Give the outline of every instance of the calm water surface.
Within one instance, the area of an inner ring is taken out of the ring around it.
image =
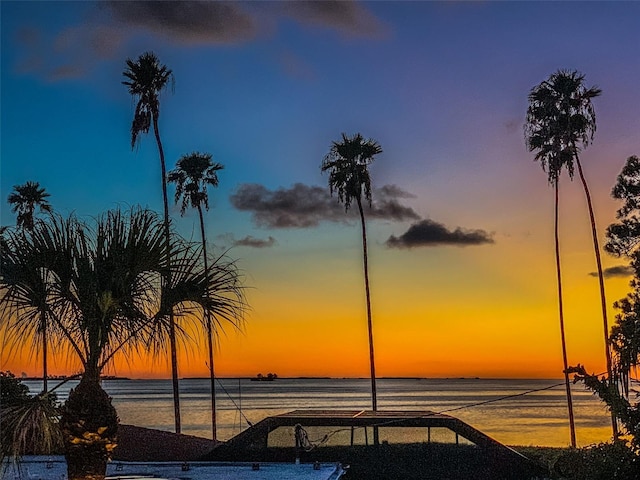
[[[268,416],[296,409],[370,409],[370,381],[366,379],[283,379],[272,382],[253,382],[248,379],[222,379],[216,387],[218,436],[222,441],[249,427],[247,421],[255,423]],[[565,393],[563,385],[551,389],[476,406],[448,412],[503,443],[525,445],[568,446],[569,438]],[[378,379],[378,403],[380,409],[399,410],[423,409],[439,412],[559,384],[562,380],[422,379]],[[173,406],[171,382],[167,380],[109,380],[103,382],[103,387],[112,397],[122,423],[169,431],[173,431]],[[611,434],[610,419],[602,403],[589,392],[577,385],[573,389],[573,395],[578,444],[582,446],[608,440]],[[185,379],[180,382],[183,433],[211,438],[209,379]],[[58,389],[60,399],[66,398],[68,391],[78,382],[69,382]],[[26,381],[33,393],[40,390],[41,382]]]

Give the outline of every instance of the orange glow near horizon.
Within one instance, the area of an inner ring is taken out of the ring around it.
[[[551,289],[545,305],[506,303],[494,310],[477,298],[468,304],[451,308],[446,300],[429,305],[418,302],[414,306],[394,309],[390,302],[374,301],[374,331],[377,377],[474,377],[497,378],[561,378],[561,355],[555,300]],[[253,313],[249,316],[243,333],[232,332],[222,335],[215,356],[215,373],[221,377],[243,377],[273,372],[282,377],[312,376],[347,377],[369,377],[368,349],[364,308],[355,301],[331,317],[321,308],[306,313],[306,318],[300,319],[295,303],[280,312],[276,303],[262,304],[263,298],[256,299]],[[602,327],[597,296],[583,295],[582,291],[595,289],[594,279],[588,278],[582,287],[567,288],[566,327],[570,364],[585,364],[590,371],[599,372],[604,370]],[[170,378],[170,370],[167,358],[119,358],[105,373],[132,378]],[[204,377],[208,375],[205,340],[200,337],[197,342],[179,351],[180,377]],[[2,370],[10,370],[19,375],[24,372],[31,376],[39,376],[40,359],[25,351],[11,358],[3,358]],[[78,366],[55,357],[50,360],[50,374],[55,375],[75,373]],[[608,282],[610,298],[620,298],[626,289],[624,279]],[[610,324],[613,324],[614,312],[610,310]]]
[[[388,234],[376,234],[375,223],[370,229],[370,273],[377,377],[562,378],[562,365],[551,225],[548,220],[530,226],[530,233],[497,237],[494,245],[462,248],[446,247],[407,251],[386,249],[377,239]],[[220,336],[214,370],[219,377],[243,377],[272,372],[280,376],[369,377],[369,366],[364,293],[357,228],[336,230],[354,243],[347,249],[332,251],[333,245],[325,245],[298,259],[299,251],[284,248],[266,256],[262,251],[249,252],[241,261],[249,266],[247,295],[250,307],[243,334],[229,330]],[[597,279],[589,275],[595,268],[591,239],[584,216],[572,217],[565,211],[566,222],[562,226],[562,258],[567,346],[570,365],[583,364],[590,371],[598,373],[605,370],[603,332]],[[134,378],[170,378],[168,359],[143,357],[126,360],[119,358],[104,373]],[[180,377],[207,377],[206,342],[199,336],[189,347],[179,349]],[[38,358],[25,350],[12,357],[6,347],[2,353],[0,369],[36,376],[41,372]],[[627,294],[629,278],[614,277],[606,279],[609,326],[614,325],[616,312],[610,305]],[[51,375],[73,373],[79,367],[65,356],[50,360]],[[579,209],[581,193],[574,183],[567,192],[567,205]],[[624,262],[604,256],[605,267]],[[552,212],[550,193],[541,210]],[[605,205],[610,215],[614,209],[611,202]],[[497,222],[495,230],[510,230]]]

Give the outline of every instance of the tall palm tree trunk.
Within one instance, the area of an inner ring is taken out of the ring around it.
[[[205,313],[206,317],[206,322],[208,341],[209,367],[210,373],[211,405],[212,436],[213,442],[217,441],[216,407],[215,384],[214,363],[213,340],[213,333],[211,320],[208,308]],[[206,236],[204,226],[204,220],[201,206],[199,202],[197,206],[199,215],[201,232],[203,258],[205,270],[208,273],[208,261],[206,243]]]
[[[370,368],[372,399],[372,407],[373,411],[377,411],[377,401],[376,378],[375,370],[374,349],[371,308],[370,301],[370,295],[368,269],[367,241],[364,215],[360,196],[356,197],[362,226],[363,256],[365,285],[367,314],[368,335],[369,343]]]
[[[43,349],[42,348],[43,360],[43,392],[48,392],[48,371],[47,358],[48,354],[47,347],[47,332],[46,317],[44,312],[41,312],[42,339]]]
[[[167,257],[167,270],[164,280],[167,286],[171,284],[171,274],[170,265],[171,261],[170,254],[170,240],[168,199],[167,192],[166,169],[163,149],[159,133],[157,115],[153,115],[153,123],[154,133],[158,147],[161,165],[162,185],[164,213],[165,242]],[[175,432],[181,434],[181,423],[178,372],[177,351],[175,329],[175,322],[172,310],[169,310],[169,328],[172,381],[174,404]]]
[[[556,178],[554,183],[555,197],[555,220],[554,224],[555,252],[557,278],[558,296],[558,303],[561,338],[563,360],[565,385],[566,391],[569,420],[571,447],[576,448],[576,439],[574,415],[568,369],[568,364],[564,324],[563,301],[560,258],[559,235],[559,193],[558,178]]]
[[[576,153],[575,157],[578,170],[585,194],[590,220],[593,242],[598,274],[604,334],[605,353],[609,386],[612,387],[614,382],[612,367],[612,360],[609,341],[609,331],[607,315],[607,309],[605,293],[604,279],[596,225],[590,193],[578,155]],[[618,438],[619,433],[615,414],[611,411],[611,418],[613,435],[614,439]]]

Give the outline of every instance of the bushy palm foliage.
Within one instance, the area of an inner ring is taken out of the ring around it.
[[[51,220],[39,223],[34,231],[26,235],[10,234],[3,266],[0,302],[4,326],[11,342],[26,342],[34,333],[33,296],[41,297],[37,289],[43,282],[47,284],[47,294],[42,296],[51,314],[50,321],[60,342],[68,343],[80,362],[86,374],[97,375],[117,353],[130,354],[140,351],[160,352],[166,347],[167,319],[170,309],[180,315],[192,313],[194,304],[216,313],[225,313],[224,318],[236,324],[242,313],[243,297],[238,275],[233,263],[225,263],[221,258],[206,271],[200,259],[200,248],[173,235],[170,249],[176,261],[171,263],[173,284],[163,287],[160,279],[167,266],[162,223],[153,212],[133,208],[131,212],[109,211],[98,219],[94,228],[73,215],[67,219],[54,215]]]
[[[137,60],[127,59],[126,63],[127,67],[123,74],[128,80],[121,82],[128,87],[129,92],[137,101],[131,128],[131,147],[135,146],[140,133],[148,133],[153,121],[157,121],[159,114],[159,94],[171,84],[172,86],[174,79],[172,71],[162,64],[153,52],[146,52],[139,56]]]
[[[530,91],[525,128],[525,134],[529,151],[536,151],[535,159],[540,161],[552,184],[561,175],[562,169],[566,169],[569,176],[573,178],[575,162],[581,147],[585,147],[592,141],[596,128],[596,116],[591,100],[601,94],[601,90],[595,87],[587,88],[583,85],[584,75],[575,71],[559,70]]]
[[[190,154],[182,156],[178,161],[175,169],[168,174],[168,181],[176,185],[175,203],[181,202],[181,212],[183,216],[188,206],[198,209],[201,233],[203,261],[206,269],[208,269],[207,246],[202,207],[209,209],[207,185],[218,187],[217,171],[223,168],[222,164],[212,162],[212,154],[194,152]],[[210,315],[206,312],[206,326],[208,343],[211,399],[212,440],[217,441],[216,424],[215,374],[214,369],[213,340],[214,330]]]
[[[38,395],[26,398],[19,402],[2,406],[0,417],[0,463],[9,457],[17,459],[26,454],[37,455],[60,453],[62,446],[62,435],[59,426],[60,411],[56,403],[56,395],[50,392],[43,392]]]
[[[0,372],[0,473],[2,469],[2,465],[6,459],[11,458],[18,460],[23,454],[46,454],[59,451],[62,444],[62,438],[58,427],[59,413],[56,394],[49,392],[44,392],[35,396],[30,396],[28,387],[24,384],[10,372]]]
[[[219,259],[206,270],[201,261],[200,248],[173,235],[167,253],[163,224],[154,213],[137,208],[125,213],[117,210],[106,213],[90,225],[74,216],[67,219],[54,215],[48,221],[38,222],[33,231],[26,234],[9,233],[7,240],[8,247],[4,253],[0,289],[0,305],[6,341],[20,346],[36,333],[33,317],[34,292],[44,280],[52,335],[74,355],[81,365],[82,372],[80,384],[72,391],[64,408],[61,423],[66,449],[70,478],[84,478],[84,474],[104,475],[105,462],[116,443],[117,417],[108,397],[99,384],[100,372],[118,355],[152,354],[166,350],[172,311],[187,321],[200,311],[211,312],[213,318],[239,325],[244,307],[243,292],[235,264]],[[172,283],[168,285],[162,281],[163,275],[170,267]],[[168,252],[176,260],[167,264]]]
[[[185,214],[187,207],[209,209],[207,186],[217,187],[219,182],[217,172],[224,168],[222,164],[212,161],[212,155],[207,153],[194,152],[187,155],[183,155],[176,164],[176,168],[168,173],[168,182],[176,184],[175,203],[181,202],[181,214]]]
[[[34,225],[34,214],[37,207],[40,212],[51,212],[51,206],[46,198],[50,196],[38,182],[28,181],[24,185],[15,185],[7,200],[12,207],[12,212],[17,213],[17,227],[29,230],[33,229]]]
[[[343,133],[341,141],[332,143],[329,153],[325,157],[321,165],[321,172],[329,171],[329,184],[331,195],[335,192],[347,211],[355,199],[361,220],[363,249],[363,257],[367,314],[372,397],[372,403],[373,411],[377,410],[377,400],[374,349],[368,270],[367,239],[364,213],[362,204],[363,196],[371,205],[371,180],[368,168],[376,155],[382,153],[382,148],[375,140],[365,139],[359,132],[351,137]]]
[[[363,197],[370,203],[371,199],[371,180],[368,167],[373,161],[375,155],[382,153],[382,148],[375,140],[365,139],[359,132],[351,137],[343,133],[341,142],[332,142],[331,149],[322,162],[321,171],[329,171],[329,186],[332,194],[336,192],[340,201],[345,205],[345,211],[349,209],[353,200],[360,204]]]

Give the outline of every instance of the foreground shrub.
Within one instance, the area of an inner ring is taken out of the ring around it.
[[[611,443],[601,443],[593,446],[580,449],[571,449],[558,457],[553,468],[555,478],[570,480],[625,480],[640,479],[640,459],[623,440]]]

